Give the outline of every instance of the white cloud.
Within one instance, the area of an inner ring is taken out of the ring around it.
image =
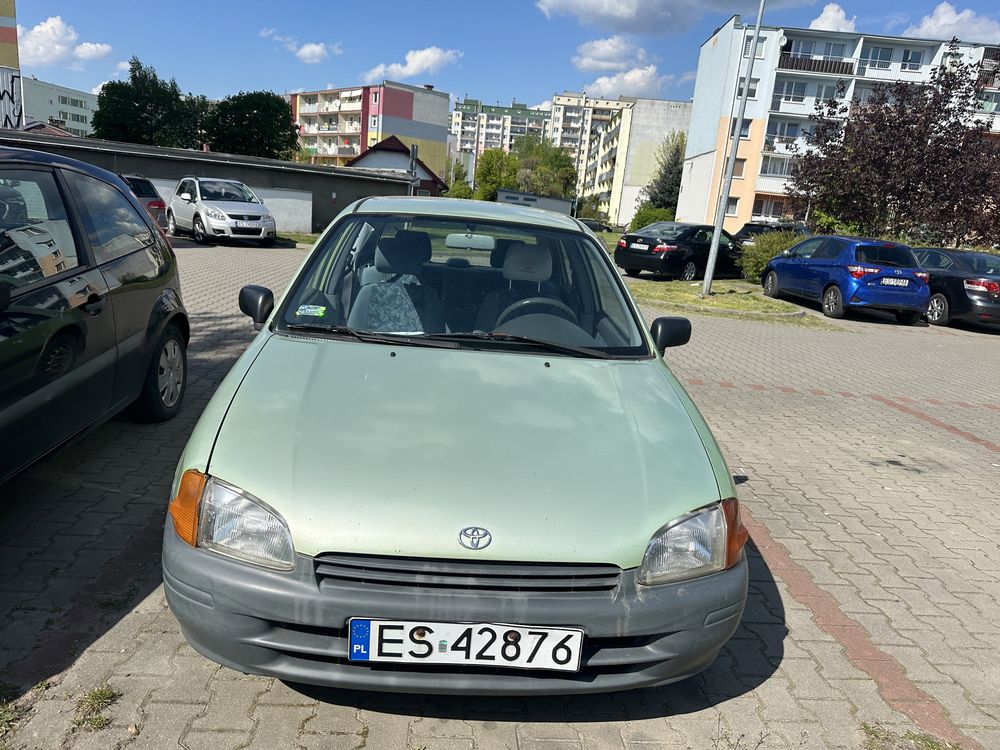
[[[919,24],[909,26],[903,32],[903,36],[947,40],[956,37],[964,41],[996,42],[1000,37],[1000,21],[985,15],[979,15],[971,9],[957,10],[950,2],[941,2],[930,14],[923,17]]]
[[[676,78],[676,84],[683,84],[695,81],[697,76],[697,71],[686,71]]]
[[[279,44],[305,64],[316,64],[321,62],[331,55],[339,55],[343,53],[342,43],[308,42],[300,45],[294,37],[278,34],[276,28],[264,28],[259,31],[258,36],[265,39],[270,39]]]
[[[560,15],[568,15],[576,17],[580,23],[614,31],[639,32],[646,34],[683,34],[706,13],[715,16],[723,14],[727,17],[733,13],[755,14],[758,3],[752,0],[654,0],[536,0],[536,6],[549,18]],[[812,4],[815,0],[770,0],[769,9],[778,9]]]
[[[328,55],[326,45],[322,43],[306,43],[296,50],[295,55],[300,61],[309,64],[316,64],[323,61]]]
[[[657,98],[661,96],[662,88],[675,80],[673,75],[660,75],[656,65],[652,64],[646,66],[634,68],[611,75],[601,76],[583,88],[588,95],[600,98],[616,98],[621,95]]]
[[[854,32],[856,29],[856,15],[848,19],[845,11],[838,3],[828,3],[824,7],[820,15],[811,21],[809,27],[811,29],[844,32]]]
[[[118,72],[126,72],[130,70],[130,61],[119,61],[114,68]]]
[[[91,94],[98,95],[106,84],[111,81],[103,81],[91,89]]]
[[[619,71],[644,64],[648,59],[645,50],[637,47],[620,34],[604,39],[597,39],[586,42],[577,47],[577,54],[572,57],[572,62],[578,70],[590,72]]]
[[[65,22],[60,16],[52,16],[29,29],[18,24],[17,28],[19,52],[21,64],[27,66],[40,66],[67,63],[74,69],[82,69],[82,61],[97,59],[105,56],[111,52],[111,45],[87,41],[77,44],[79,36],[73,27]]]
[[[276,33],[277,29],[272,27],[270,28],[265,28],[259,31],[259,36],[262,38],[267,38],[271,37]]]
[[[433,46],[422,49],[408,51],[405,56],[405,63],[381,63],[361,75],[362,82],[368,84],[387,78],[392,79],[404,79],[427,73],[436,73],[444,67],[457,61],[464,54],[460,51],[453,49],[446,50]]]
[[[540,103],[528,108],[535,110],[547,111],[551,111],[552,107],[552,99],[547,99]]]

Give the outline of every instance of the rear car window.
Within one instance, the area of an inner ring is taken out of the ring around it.
[[[158,198],[160,197],[158,192],[149,180],[140,178],[134,178],[128,177],[124,179],[132,189],[136,196],[146,198]]]
[[[146,247],[153,243],[153,235],[148,225],[122,193],[113,187],[89,176],[67,171],[66,179],[74,187],[79,199],[84,227],[88,235],[98,263],[105,263]]]
[[[673,239],[678,237],[685,232],[689,230],[689,226],[684,224],[669,222],[659,222],[647,226],[637,230],[636,234],[650,236],[654,236],[667,239]]]
[[[909,247],[896,245],[859,245],[856,249],[856,261],[862,263],[904,268],[917,267],[918,263]]]

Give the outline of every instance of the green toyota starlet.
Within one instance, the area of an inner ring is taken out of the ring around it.
[[[730,473],[707,425],[661,357],[665,348],[686,343],[692,329],[684,318],[658,318],[649,332],[602,245],[582,223],[566,215],[483,202],[426,198],[370,198],[353,203],[329,226],[277,304],[267,288],[246,286],[238,301],[260,332],[210,400],[179,462],[164,536],[163,573],[167,599],[194,649],[233,669],[299,682],[368,690],[472,694],[563,694],[630,689],[682,680],[707,668],[739,624],[747,594],[746,534]]]

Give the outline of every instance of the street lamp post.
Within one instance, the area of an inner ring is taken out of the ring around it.
[[[732,185],[740,135],[752,79],[752,74],[760,37],[760,32],[765,6],[765,0],[760,0],[753,38],[748,61],[738,113],[730,135],[733,142],[726,165],[723,189],[719,195],[711,247],[704,275],[703,296],[711,294],[711,288],[728,200]],[[737,66],[737,90],[739,83],[739,70]]]

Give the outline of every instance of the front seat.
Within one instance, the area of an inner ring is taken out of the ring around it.
[[[558,299],[549,280],[553,269],[552,257],[548,249],[516,242],[508,246],[503,261],[503,277],[507,283],[506,288],[486,295],[476,320],[475,329],[488,332],[493,330],[501,313],[514,303],[528,298],[541,296]]]
[[[362,285],[349,313],[347,325],[358,330],[380,332],[439,333],[444,332],[444,316],[440,299],[433,289],[421,284],[418,277],[424,262],[424,251],[418,246],[414,246],[408,238],[396,237],[381,241],[375,253],[375,269],[383,276],[383,280]]]
[[[382,242],[391,242],[396,241],[409,247],[411,251],[419,255],[421,264],[431,261],[432,247],[429,235],[425,232],[409,230],[399,230],[393,238]],[[361,264],[360,281],[362,285],[381,282],[387,276],[379,272],[377,268],[368,261]]]

